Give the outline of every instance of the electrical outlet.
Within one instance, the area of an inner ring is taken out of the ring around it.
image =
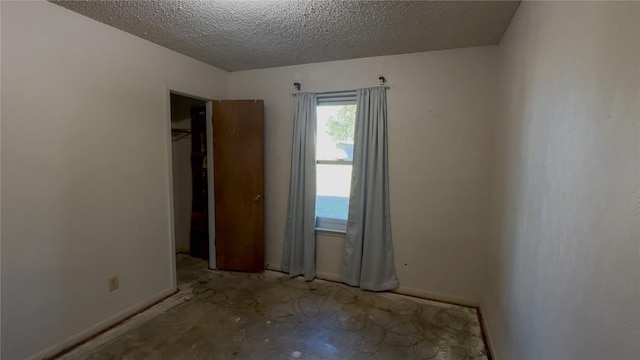
[[[109,291],[113,291],[119,288],[119,285],[118,276],[115,276],[108,279],[108,287]]]

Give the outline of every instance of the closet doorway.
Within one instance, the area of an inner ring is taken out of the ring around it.
[[[264,104],[262,100],[219,100],[209,101],[170,91],[172,172],[171,177],[172,184],[174,248],[176,254],[183,254],[208,260],[210,268],[215,269],[256,272],[264,271]],[[173,261],[172,270],[177,269]]]
[[[209,228],[210,217],[209,200],[208,146],[206,101],[182,95],[170,93],[171,107],[172,161],[173,175],[173,193],[175,245],[175,252],[209,260],[215,249],[210,249],[210,232],[214,230]]]

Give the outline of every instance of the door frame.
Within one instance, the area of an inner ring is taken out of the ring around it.
[[[215,213],[214,182],[213,159],[213,136],[211,119],[213,112],[213,106],[214,96],[203,94],[197,90],[191,89],[178,85],[165,84],[164,88],[165,98],[165,138],[167,142],[166,155],[168,186],[167,192],[168,194],[168,208],[169,220],[168,228],[170,243],[169,263],[172,289],[177,289],[177,278],[175,244],[175,225],[174,202],[173,173],[172,139],[171,126],[171,94],[175,94],[189,97],[204,101],[206,102],[206,128],[207,144],[208,212],[209,236],[209,268],[216,269],[215,234]]]

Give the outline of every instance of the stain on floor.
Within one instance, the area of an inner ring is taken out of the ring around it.
[[[306,282],[299,278],[290,279],[286,275],[274,272],[255,274],[207,270],[207,262],[180,254],[177,259],[178,276],[181,300],[162,311],[148,312],[155,315],[146,320],[132,319],[132,324],[123,324],[65,355],[61,359],[327,359],[400,359],[475,360],[488,359],[476,309],[425,300],[389,293],[372,293],[340,284],[318,280]]]

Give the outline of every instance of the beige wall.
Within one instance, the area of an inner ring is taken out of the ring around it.
[[[488,249],[488,289],[483,305],[497,359],[640,359],[640,263],[639,186],[640,150],[640,2],[523,2],[500,45],[499,122],[497,135],[494,219]]]
[[[325,91],[351,89],[378,85],[378,75],[385,75],[391,88],[388,93],[390,189],[390,200],[396,264],[401,285],[404,290],[417,292],[423,295],[467,302],[479,302],[484,269],[483,252],[486,239],[489,175],[491,125],[493,121],[496,47],[473,48],[361,59],[229,73],[229,98],[265,99],[266,179],[266,261],[271,269],[280,267],[289,183],[291,140],[293,117],[293,82],[300,82],[304,91]],[[342,260],[343,238],[320,235],[318,239],[318,271],[321,276],[334,278],[339,274]]]
[[[171,153],[168,90],[173,89],[203,97],[220,98],[226,94],[226,74],[215,68],[84,17],[47,2],[2,2],[2,124],[1,143],[2,199],[2,254],[2,359],[18,359],[47,355],[100,329],[173,290],[171,233],[170,162]],[[118,274],[121,288],[114,292],[107,292],[107,278]]]
[[[175,140],[171,143],[173,166],[173,210],[175,235],[176,253],[189,253],[191,250],[191,218],[193,194],[191,168],[191,138],[182,138],[184,139]]]
[[[175,249],[176,253],[190,253],[190,239],[192,204],[192,182],[191,159],[192,146],[191,139],[188,137],[172,141],[173,192],[174,209]]]
[[[0,80],[0,189],[2,188],[1,181],[1,161],[2,157],[1,152],[2,147],[1,142],[1,128],[2,130],[1,121],[2,117],[1,104],[2,95],[1,92],[2,84]],[[0,282],[1,284],[2,272],[2,249],[2,235],[1,229],[0,231]],[[0,44],[2,43],[2,6],[0,6]],[[1,79],[2,65],[1,67],[2,59],[2,49],[0,45],[0,79]],[[2,343],[2,339],[1,332],[2,326],[0,325],[0,358],[1,356]],[[2,228],[1,223],[2,223],[1,206],[0,207],[0,228]],[[0,309],[2,308],[2,304],[1,289],[0,290]],[[0,310],[0,324],[2,315]],[[1,201],[1,194],[0,199]]]
[[[172,256],[172,213],[168,90],[172,89],[205,98],[260,98],[266,101],[266,260],[270,268],[279,269],[287,204],[293,112],[293,82],[301,82],[305,91],[325,91],[375,86],[379,74],[388,78],[391,212],[398,272],[403,292],[461,302],[481,302],[497,359],[640,358],[640,289],[640,217],[638,213],[640,165],[640,46],[639,3],[523,3],[500,46],[379,57],[231,73],[221,71],[46,2],[0,2],[2,39],[1,201],[2,359],[17,359],[47,356],[173,291]],[[318,238],[318,275],[336,279],[341,269],[343,238],[323,235]],[[118,274],[121,289],[108,293],[106,278]]]

